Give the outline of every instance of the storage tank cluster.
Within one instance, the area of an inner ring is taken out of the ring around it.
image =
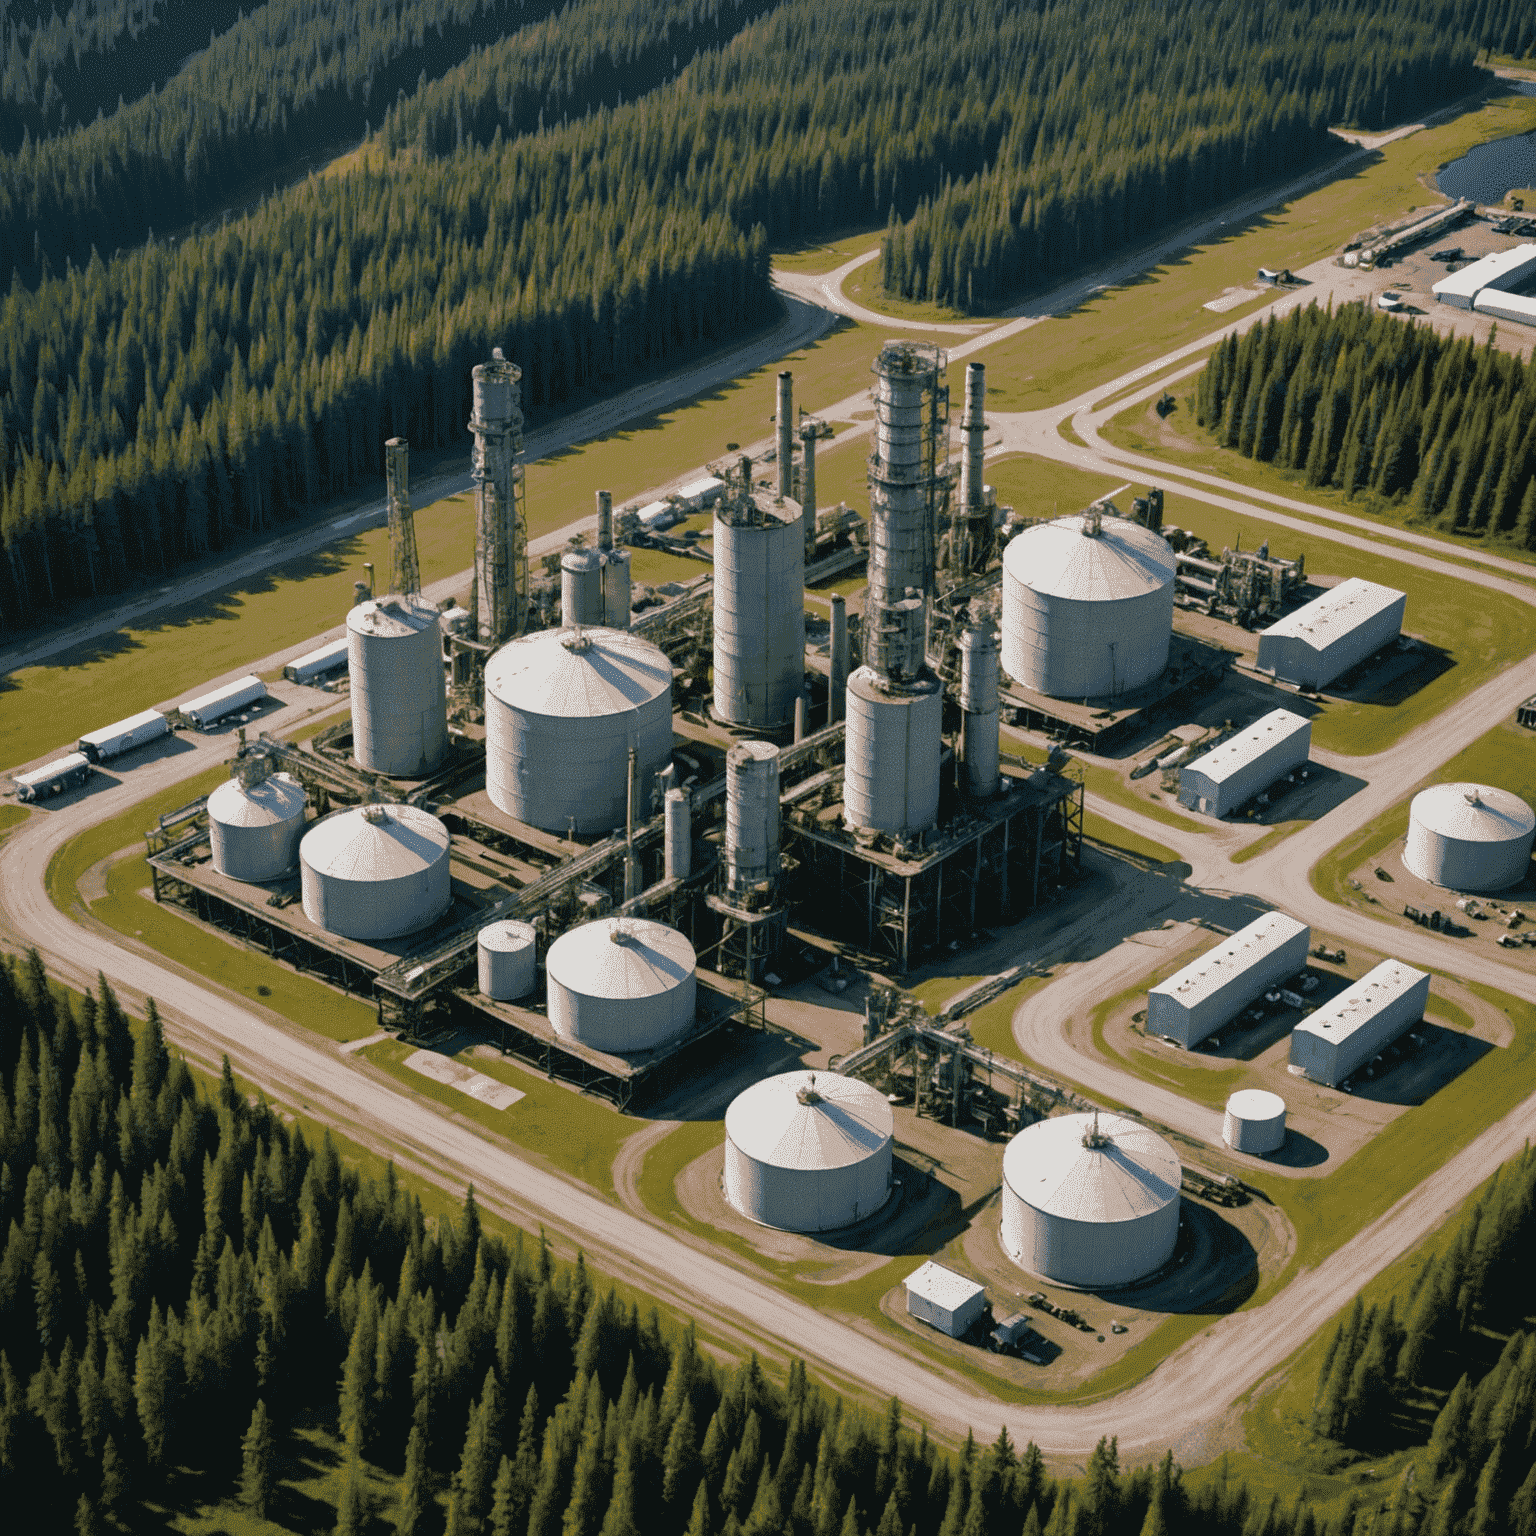
[[[309,920],[329,932],[362,941],[388,940],[419,931],[439,918],[451,905],[450,834],[441,819],[418,807],[396,804],[369,804],[333,813],[313,824],[300,843],[302,909]]]
[[[1029,1273],[1060,1284],[1081,1288],[1115,1287],[1132,1283],[1157,1271],[1172,1257],[1178,1237],[1182,1171],[1178,1155],[1160,1135],[1124,1116],[1094,1111],[1038,1121],[1011,1139],[1003,1157],[1001,1243],[1015,1263]]]
[[[687,936],[661,923],[633,917],[612,917],[571,928],[550,946],[545,961],[548,1017],[555,1034],[598,1051],[617,1054],[653,1049],[691,1028],[695,1018],[696,954]]]
[[[1505,789],[1471,783],[1438,784],[1417,794],[1411,803],[1409,828],[1403,856],[1405,865],[1413,875],[1438,886],[1468,892],[1495,892],[1519,883],[1527,874],[1536,833],[1536,815],[1523,799]]]
[[[884,1095],[860,1080],[828,1072],[797,1070],[760,1081],[737,1096],[727,1109],[723,1188],[728,1203],[740,1214],[761,1225],[792,1232],[823,1232],[845,1227],[869,1217],[886,1203],[892,1187],[893,1112]]]

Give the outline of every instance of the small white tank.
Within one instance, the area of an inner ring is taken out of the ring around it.
[[[442,635],[437,608],[418,594],[387,596],[359,604],[348,612],[347,623],[354,756],[360,767],[392,777],[423,778],[438,766],[447,748],[446,685],[442,654]]]
[[[536,932],[532,924],[518,920],[502,920],[490,924],[479,931],[477,944],[478,986],[481,993],[492,1000],[511,1001],[528,995],[535,988],[537,953]]]
[[[731,747],[726,756],[726,858],[728,887],[739,892],[777,878],[780,866],[779,748],[770,742],[745,740]]]
[[[1286,1129],[1286,1105],[1279,1095],[1264,1090],[1248,1089],[1234,1092],[1226,1102],[1223,1129],[1223,1141],[1233,1150],[1261,1156],[1277,1150],[1284,1144]]]
[[[632,558],[629,548],[615,547],[604,552],[602,556],[603,622],[609,628],[626,631],[630,630],[632,615]]]
[[[556,1034],[601,1052],[622,1053],[651,1049],[691,1029],[695,1018],[696,955],[687,937],[668,926],[647,919],[609,917],[568,930],[550,946],[545,964],[549,1021]]]
[[[315,823],[300,844],[302,906],[306,917],[324,930],[362,941],[386,940],[415,932],[434,922],[451,905],[450,836],[443,822],[429,812],[413,806],[372,804],[337,812]]]
[[[579,549],[568,551],[561,559],[562,622],[566,625],[601,626],[605,623],[602,556],[595,550]]]
[[[266,882],[282,876],[296,866],[305,826],[305,792],[296,779],[285,773],[276,773],[248,785],[233,777],[213,791],[208,800],[209,833],[214,870],[230,878],[248,882]]]
[[[939,683],[930,674],[906,685],[893,686],[868,666],[857,669],[849,679],[846,692],[844,815],[849,827],[895,834],[914,833],[932,828],[937,817],[940,791],[943,697]]]
[[[1467,783],[1435,785],[1415,796],[1410,807],[1410,823],[1403,855],[1406,868],[1421,879],[1452,890],[1484,892],[1500,891],[1525,879],[1536,834],[1536,817],[1524,800],[1503,788]]]

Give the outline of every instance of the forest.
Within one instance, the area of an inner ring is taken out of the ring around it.
[[[13,271],[0,320],[0,630],[45,623],[64,606],[163,577],[378,478],[383,437],[401,432],[423,451],[464,443],[469,368],[498,344],[523,369],[525,406],[534,421],[751,332],[774,316],[767,249],[859,223],[886,226],[887,283],[895,290],[979,306],[1322,154],[1328,121],[1375,123],[1465,90],[1479,47],[1530,47],[1528,6],[1503,0],[1287,0],[1244,12],[1234,0],[1082,0],[1035,8],[994,0],[868,0],[836,7],[805,0],[536,0],[371,0],[356,6],[265,0],[188,55],[165,81],[87,123],[43,121],[0,169],[0,254]],[[77,0],[97,64],[182,35],[190,13],[176,0]],[[6,14],[8,100],[40,103],[62,62],[52,24],[32,1]],[[344,173],[293,177],[304,156],[371,130]],[[227,201],[266,178],[289,181],[242,212]]]
[[[1536,367],[1488,343],[1481,346],[1355,303],[1332,310],[1311,305],[1224,339],[1198,378],[1196,417],[1222,444],[1250,457],[1304,475],[1307,485],[1336,487],[1351,497],[1403,505],[1417,521],[1468,537],[1507,537],[1523,548],[1536,548]]]
[[[282,1528],[424,1536],[1002,1536],[1447,1536],[1531,1532],[1536,1473],[1518,1481],[1530,1459],[1531,1345],[1511,1346],[1473,1401],[1463,1380],[1460,1432],[1435,1430],[1421,1478],[1399,1484],[1384,1522],[1356,1497],[1322,1516],[1303,1498],[1284,1506],[1223,1475],[1190,1489],[1174,1459],[1124,1471],[1113,1439],[1101,1441],[1077,1480],[1053,1477],[1034,1444],[968,1442],[954,1454],[905,1424],[898,1399],[873,1416],[809,1381],[802,1361],[778,1379],[756,1360],[721,1365],[685,1326],[599,1288],[583,1261],[554,1263],[545,1239],[491,1231],[467,1189],[457,1219],[430,1219],[392,1170],[366,1175],[224,1074],[210,1092],[168,1048],[153,1003],[133,1026],[106,984],[73,1002],[55,993],[36,954],[0,963],[0,1499],[35,1516],[28,1529],[96,1536],[204,1504],[238,1505]],[[1509,1242],[1526,1242],[1536,1164],[1529,1153],[1496,1183],[1460,1237],[1460,1271],[1441,1257],[1425,1272],[1446,1348],[1459,1321],[1456,1281],[1490,1257],[1480,1231],[1502,1233],[1487,1295],[1509,1297]],[[321,1423],[339,1452],[333,1510],[297,1509],[283,1475],[299,1423]],[[375,1501],[365,1465],[390,1474],[393,1499]],[[1340,1334],[1365,1327],[1358,1308]]]

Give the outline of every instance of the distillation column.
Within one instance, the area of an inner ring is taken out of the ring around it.
[[[958,507],[951,521],[951,568],[957,577],[979,568],[988,553],[987,525],[991,516],[985,504],[984,480],[985,398],[985,366],[980,363],[969,363],[966,368],[965,399],[962,421],[962,448]]]
[[[386,477],[388,508],[388,525],[392,555],[392,575],[390,591],[405,595],[418,593],[421,587],[418,554],[409,491],[408,442],[405,438],[395,437],[386,441]]]
[[[816,484],[816,455],[817,423],[809,421],[801,426],[799,435],[802,446],[802,459],[800,479],[800,499],[802,507],[805,545],[805,559],[808,565],[815,557],[817,501]]]
[[[473,368],[473,414],[468,429],[475,435],[471,474],[476,483],[476,539],[471,604],[477,640],[493,647],[522,632],[526,621],[527,591],[526,534],[517,498],[518,469],[514,459],[522,448],[522,414],[520,408],[520,369],[506,360],[500,347],[493,349],[492,361]]]
[[[987,799],[996,794],[999,786],[999,668],[997,642],[990,628],[967,628],[960,637],[961,668],[960,701],[962,712],[961,756],[964,765],[964,791],[974,799]]]
[[[778,373],[777,408],[776,416],[777,434],[777,485],[779,496],[793,497],[793,410],[792,371],[785,370]]]

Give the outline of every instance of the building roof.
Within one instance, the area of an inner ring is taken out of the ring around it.
[[[1271,626],[1262,634],[1299,639],[1320,652],[1405,597],[1404,593],[1380,584],[1351,577]]]
[[[248,787],[233,778],[218,786],[208,797],[207,808],[210,819],[224,826],[264,827],[290,821],[303,816],[305,805],[305,792],[296,779],[285,773],[276,773]]]
[[[1080,513],[1032,526],[1010,542],[1004,552],[1004,568],[1017,581],[1039,594],[1084,602],[1100,602],[1133,598],[1173,587],[1176,568],[1175,555],[1164,537],[1134,522],[1108,514],[1098,518],[1099,533],[1091,533],[1090,514]]]
[[[1296,1025],[1296,1032],[1315,1035],[1332,1044],[1341,1043],[1379,1014],[1384,1008],[1428,979],[1428,973],[1416,970],[1394,959],[1387,959],[1328,1003]]]
[[[1437,281],[1431,288],[1436,297],[1451,296],[1472,299],[1484,288],[1499,288],[1503,283],[1518,281],[1526,267],[1536,264],[1536,244],[1527,243],[1492,253]]]
[[[1162,1210],[1179,1199],[1183,1173],[1177,1153],[1160,1135],[1135,1121],[1108,1112],[1069,1114],[1030,1125],[1010,1141],[1003,1158],[1004,1182],[1027,1205],[1049,1216],[1105,1225],[1135,1220]],[[1096,1119],[1100,1144],[1090,1141]]]
[[[197,696],[177,706],[182,712],[190,715],[246,692],[252,693],[257,697],[265,696],[265,685],[256,674],[248,674],[231,682]]]
[[[715,476],[707,476],[684,484],[678,493],[681,498],[691,501],[716,495],[724,488],[724,482]]]
[[[1184,764],[1185,770],[1200,773],[1215,783],[1224,782],[1275,748],[1301,735],[1310,736],[1310,720],[1284,709],[1275,709],[1192,762]]]
[[[546,975],[580,996],[632,1000],[664,995],[674,991],[695,973],[696,953],[684,934],[663,924],[635,917],[610,917],[571,928],[550,946],[546,959]]]
[[[951,1312],[957,1311],[977,1296],[985,1294],[985,1287],[930,1260],[907,1277],[904,1283],[907,1290]]]
[[[1452,783],[1433,786],[1417,794],[1411,803],[1410,821],[1434,833],[1463,842],[1503,843],[1529,837],[1536,828],[1536,814],[1522,798],[1502,788],[1471,783]]]
[[[302,839],[301,860],[318,873],[349,881],[383,881],[408,877],[429,868],[447,857],[451,837],[442,821],[425,810],[408,805],[380,804],[354,807],[318,821]]]
[[[735,1097],[724,1118],[727,1137],[738,1150],[762,1163],[795,1170],[835,1169],[861,1163],[891,1144],[895,1121],[887,1098],[867,1083],[826,1071],[797,1070],[762,1080]]]
[[[165,722],[165,717],[162,712],[154,709],[146,709],[111,725],[82,735],[80,740],[93,743],[104,741],[122,734],[135,732],[142,727],[156,721]]]
[[[1536,324],[1536,298],[1502,291],[1484,288],[1478,295],[1472,307],[1479,313],[1491,313],[1499,317],[1514,319],[1520,323]]]
[[[1270,911],[1235,933],[1172,976],[1150,989],[1154,993],[1172,995],[1183,1007],[1192,1008],[1300,934],[1309,934],[1308,926],[1283,912]]]
[[[508,706],[547,716],[586,718],[628,713],[664,696],[670,697],[673,667],[664,652],[639,636],[620,630],[589,626],[581,629],[543,630],[513,640],[496,652],[485,668],[485,691]]]

